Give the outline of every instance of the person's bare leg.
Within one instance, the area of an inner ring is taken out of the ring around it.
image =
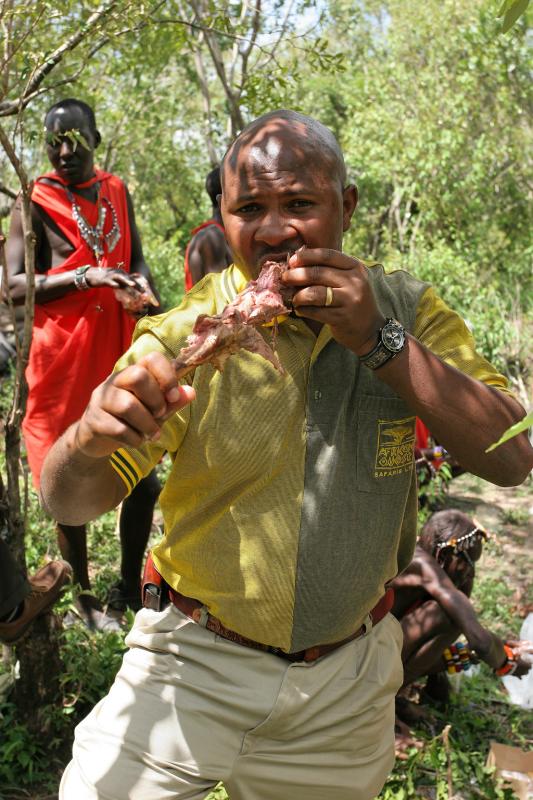
[[[133,491],[124,501],[120,512],[119,525],[119,531],[121,547],[121,580],[110,594],[109,609],[121,610],[121,605],[127,605],[137,610],[141,602],[140,585],[143,562],[151,529],[154,507],[159,495],[161,486],[154,470],[147,477],[140,481]]]
[[[90,629],[109,630],[120,630],[117,622],[103,613],[103,606],[96,596],[91,593],[91,586],[88,569],[87,538],[86,526],[67,526],[58,524],[57,527],[59,548],[63,558],[70,564],[73,570],[73,582],[81,587],[82,591],[76,599],[76,605],[83,620]]]
[[[88,570],[87,539],[86,525],[78,526],[69,526],[58,524],[57,528],[59,548],[62,556],[71,566],[73,570],[73,582],[79,585],[84,592],[90,592],[91,586]],[[82,594],[83,599],[82,604],[88,607],[101,609],[102,607],[97,598],[91,594]]]
[[[443,653],[445,649],[455,642],[460,634],[459,630],[452,626],[449,632],[438,635],[420,647],[404,666],[404,685],[411,683],[425,676],[440,672],[444,669]]]
[[[449,686],[444,670],[443,651],[457,639],[461,632],[452,622],[436,602],[429,600],[401,620],[404,637],[402,656],[404,668],[404,678],[403,689],[421,677],[429,676],[424,694],[439,702],[446,703],[448,698]],[[409,725],[421,724],[427,719],[427,715],[420,706],[400,694],[396,698],[396,715],[398,720]],[[434,694],[431,690],[433,683],[440,693]],[[436,680],[431,682],[435,674]]]
[[[140,585],[141,571],[147,544],[150,535],[154,508],[160,493],[161,486],[154,470],[147,477],[140,481],[133,491],[123,502],[120,519],[120,539],[122,555],[121,566],[121,577],[127,594],[139,593]]]
[[[401,619],[401,623],[404,636],[402,655],[405,677],[404,686],[428,674],[442,657],[443,650],[456,640],[461,632],[444,612],[436,601],[429,600]]]

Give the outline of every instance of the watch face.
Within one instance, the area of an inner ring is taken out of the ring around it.
[[[396,353],[401,351],[405,342],[405,332],[402,326],[396,321],[392,320],[385,325],[382,329],[381,336],[383,344],[392,352]]]

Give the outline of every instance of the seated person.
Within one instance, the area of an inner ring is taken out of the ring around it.
[[[460,671],[468,660],[483,660],[500,676],[507,674],[524,675],[532,665],[518,642],[504,642],[481,625],[469,597],[472,591],[475,574],[475,562],[480,558],[487,533],[467,515],[455,509],[434,513],[423,527],[411,562],[407,569],[390,583],[395,591],[395,600],[392,612],[401,623],[404,635],[402,658],[404,669],[404,687],[418,679],[428,676],[425,693],[434,699],[446,701],[449,690],[447,671]],[[469,654],[468,648],[457,648],[452,645],[461,634],[465,636],[473,653]],[[397,703],[397,712],[400,717],[409,710],[400,698]]]

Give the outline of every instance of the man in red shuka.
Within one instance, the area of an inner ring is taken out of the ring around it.
[[[184,265],[185,277],[185,288],[187,292],[208,273],[221,272],[232,263],[232,257],[226,241],[218,202],[218,198],[221,194],[220,167],[216,166],[207,176],[205,186],[212,203],[212,217],[193,229],[191,239],[186,249]]]
[[[101,140],[92,108],[80,101],[68,98],[51,107],[45,117],[46,152],[54,170],[36,179],[32,193],[32,221],[36,239],[35,318],[27,377],[29,394],[23,429],[29,465],[35,486],[39,488],[41,465],[47,451],[64,430],[80,416],[94,389],[110,372],[117,358],[129,347],[136,314],[158,304],[150,272],[145,262],[130,195],[120,178],[94,167],[94,152]],[[114,587],[112,605],[140,607],[139,586],[142,561],[151,525],[153,508],[160,489],[154,473],[143,480],[124,502],[120,523],[122,554],[120,582]],[[117,629],[118,622],[104,613],[99,600],[90,593],[85,526],[58,525],[58,539],[62,555],[73,567],[75,580],[84,591],[77,600],[78,609],[90,628]],[[24,238],[19,198],[13,210],[7,248],[8,289],[15,304],[24,304],[27,284],[24,260]]]

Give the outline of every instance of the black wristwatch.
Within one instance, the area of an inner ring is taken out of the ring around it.
[[[86,272],[90,269],[90,265],[86,266],[82,266],[75,269],[74,284],[77,290],[84,291],[89,289],[90,287],[87,281]]]
[[[404,328],[398,321],[392,318],[387,318],[385,323],[382,328],[378,331],[378,343],[368,354],[360,357],[360,361],[368,368],[374,370],[379,368],[396,356],[404,349],[406,340]]]

